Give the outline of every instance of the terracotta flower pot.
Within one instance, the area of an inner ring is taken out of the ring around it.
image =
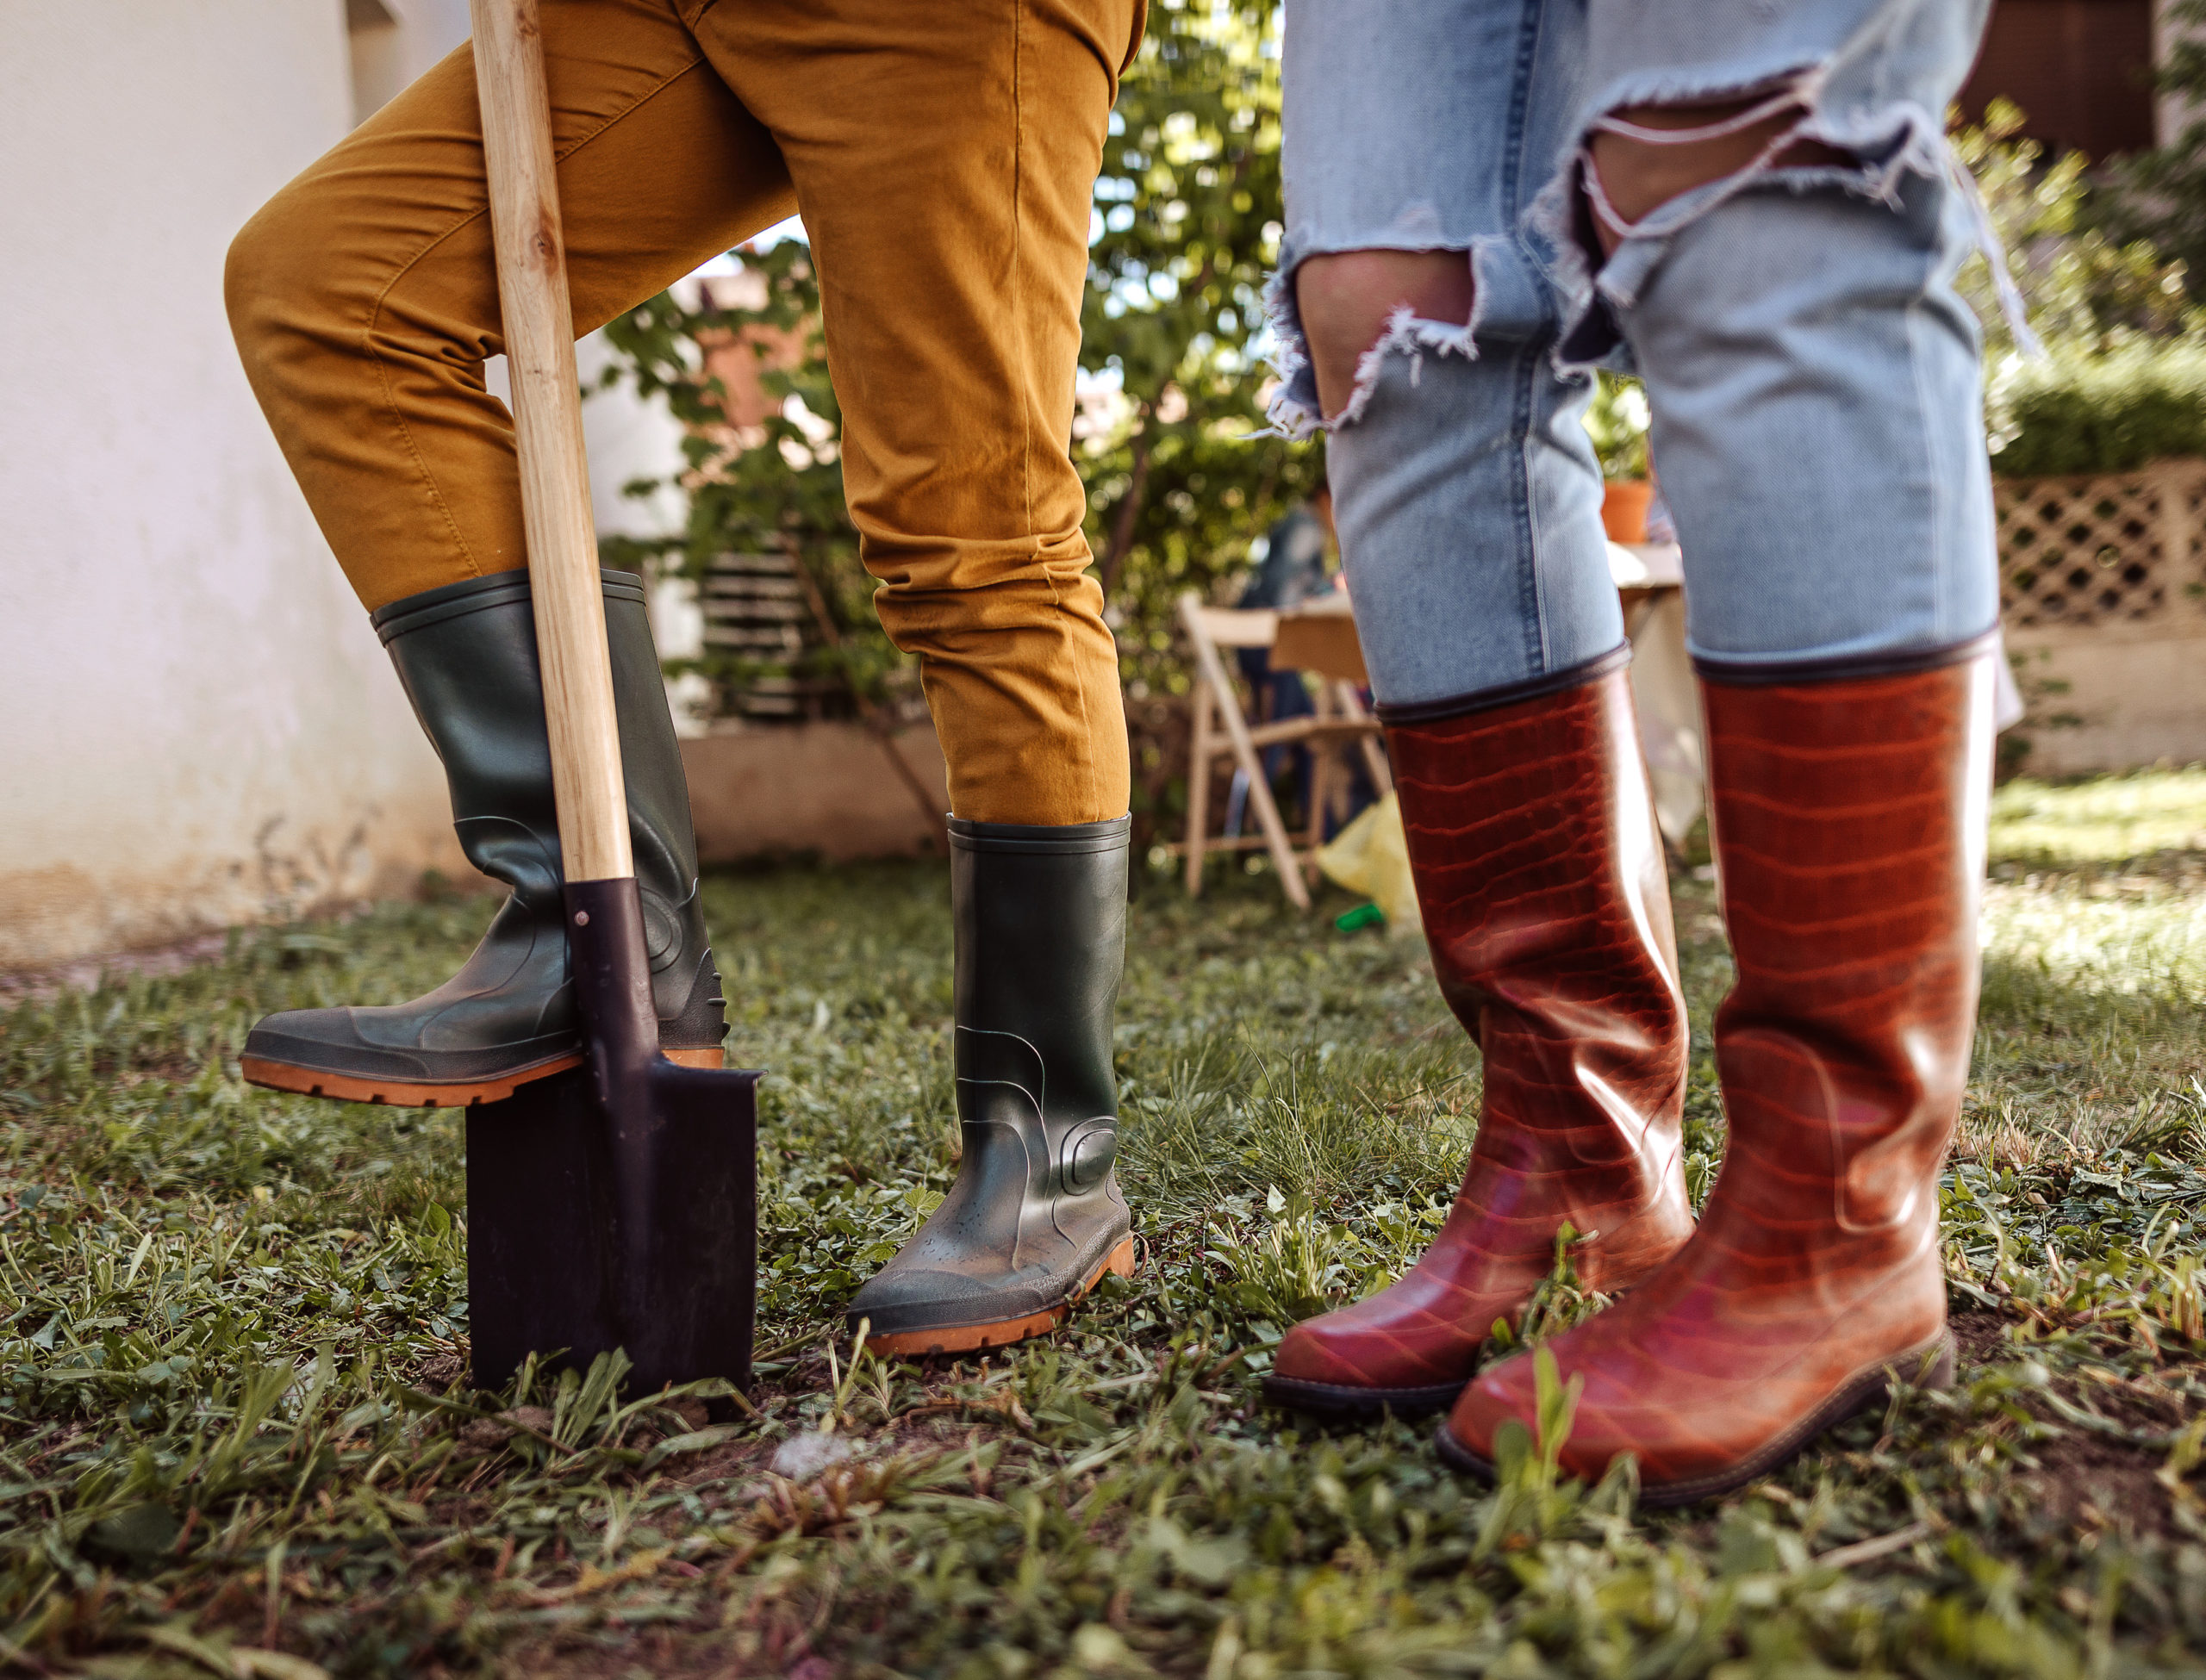
[[[1647,540],[1647,518],[1654,490],[1650,482],[1643,479],[1606,481],[1601,516],[1606,535],[1611,541],[1626,544],[1643,543]]]

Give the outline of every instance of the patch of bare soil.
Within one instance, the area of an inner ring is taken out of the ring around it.
[[[98,955],[55,965],[0,974],[0,1007],[24,1001],[41,1001],[65,990],[90,991],[97,988],[104,976],[118,979],[134,974],[158,976],[175,974],[223,956],[227,934],[217,930],[156,949]]]
[[[2053,1373],[2048,1390],[2065,1407],[2094,1416],[2099,1423],[2080,1422],[2053,1403],[2032,1403],[2030,1411],[2057,1433],[2028,1445],[2029,1465],[2018,1472],[2020,1501],[2036,1520],[2055,1528],[2115,1530],[2136,1538],[2162,1538],[2174,1534],[2173,1496],[2159,1477],[2168,1459],[2167,1437],[2188,1424],[2190,1415],[2185,1397],[2152,1376],[2132,1378],[2103,1368]],[[2024,1352],[2005,1340],[2006,1318],[1989,1309],[1956,1314],[1950,1322],[1960,1347],[1960,1374],[2020,1360]],[[2179,1360],[2164,1369],[2168,1374],[2197,1370],[2194,1362]]]
[[[2006,1362],[2008,1352],[2004,1340],[2005,1319],[2000,1314],[1985,1308],[1952,1315],[1948,1323],[1958,1346],[1958,1375],[1983,1366]]]
[[[2062,1527],[2115,1529],[2136,1537],[2165,1537],[2173,1532],[2172,1501],[2168,1490],[2155,1477],[2165,1457],[2109,1438],[2072,1432],[2031,1447],[2038,1467],[2028,1475],[2032,1504],[2043,1519]]]

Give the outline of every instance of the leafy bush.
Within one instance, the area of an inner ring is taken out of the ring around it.
[[[2163,339],[2200,335],[2206,324],[2184,292],[2184,266],[2142,238],[2119,244],[2087,221],[2092,190],[2085,173],[2091,159],[2073,150],[2047,160],[2042,145],[2021,134],[2024,115],[2008,101],[1994,100],[1980,126],[1957,126],[1951,135],[1955,152],[1974,180],[2021,297],[2031,331],[2047,346],[2103,352],[2140,336]],[[1995,364],[2015,352],[2014,339],[1988,262],[1979,253],[1965,263],[1957,283],[1983,326],[1987,359]]]
[[[1606,480],[1647,478],[1649,471],[1648,434],[1651,414],[1642,383],[1635,376],[1604,371],[1597,375],[1597,387],[1584,420]]]
[[[2135,341],[2101,356],[2059,351],[2041,361],[2015,361],[1997,371],[1991,389],[1993,467],[2001,475],[2023,476],[2123,471],[2167,457],[2206,456],[2206,345]]]
[[[2156,459],[2206,452],[2206,323],[2184,291],[2184,265],[2141,238],[2119,244],[2087,221],[2091,192],[2084,155],[2072,151],[2048,161],[2041,145],[2021,135],[2022,115],[2005,101],[1994,101],[1982,125],[1955,129],[1954,147],[1975,178],[2016,284],[2030,327],[2051,353],[2036,361],[2020,355],[1985,259],[1972,258],[1959,281],[1984,327],[1987,357],[1987,429],[1995,471],[2016,476],[2127,470]]]
[[[2186,267],[2191,297],[2206,303],[2206,115],[2202,115],[2202,96],[2206,91],[2206,0],[2169,0],[2154,31],[2160,42],[2155,83],[2159,93],[2174,96],[2184,126],[2166,145],[2116,163],[2110,171],[2113,190],[2102,196],[2093,208],[2114,237],[2147,240]]]

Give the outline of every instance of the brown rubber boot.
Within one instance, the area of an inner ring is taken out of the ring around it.
[[[1443,992],[1484,1054],[1484,1087],[1474,1148],[1459,1195],[1439,1237],[1405,1276],[1377,1295],[1294,1327],[1281,1345],[1264,1391],[1271,1402],[1328,1416],[1417,1415],[1446,1408],[1461,1391],[1497,1318],[1513,1323],[1554,1261],[1556,1234],[1566,1223],[1585,1239],[1573,1252],[1580,1283],[1606,1293],[1627,1287],[1677,1250],[1692,1227],[1679,1158],[1686,1039],[1665,872],[1621,657],[1611,656],[1553,691],[1436,717],[1389,714],[1387,737],[1428,941]]]
[[[1894,1375],[1918,1384],[1947,1381],[1953,1360],[1937,1235],[1937,1176],[1956,1123],[1967,1071],[1979,976],[1977,925],[1992,739],[1991,656],[1980,642],[1946,652],[1934,668],[1823,681],[1756,683],[1704,679],[1713,822],[1738,983],[1718,1013],[1715,1039],[1730,1131],[1727,1157],[1692,1241],[1627,1301],[1549,1343],[1562,1380],[1585,1380],[1561,1463],[1567,1474],[1592,1479],[1623,1453],[1637,1455],[1646,1503],[1680,1504],[1736,1488],[1782,1463],[1825,1428],[1882,1399]],[[1520,1356],[1491,1368],[1467,1389],[1441,1434],[1442,1454],[1461,1468],[1486,1472],[1500,1425],[1534,1418],[1534,1361]]]

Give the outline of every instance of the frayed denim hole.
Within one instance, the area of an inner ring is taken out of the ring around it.
[[[1467,353],[1476,358],[1476,341],[1497,284],[1491,271],[1493,258],[1511,242],[1500,236],[1483,235],[1475,237],[1465,255],[1473,284],[1470,314],[1462,328],[1471,346]]]
[[[1455,354],[1476,360],[1475,334],[1487,291],[1480,271],[1480,242],[1476,241],[1463,253],[1471,271],[1473,296],[1469,320],[1461,325],[1418,317],[1406,303],[1393,311],[1380,338],[1359,357],[1349,401],[1330,420],[1323,417],[1306,333],[1302,326],[1293,279],[1306,255],[1282,264],[1267,283],[1263,302],[1279,345],[1269,362],[1281,383],[1266,407],[1269,425],[1261,435],[1299,439],[1356,422],[1368,405],[1389,353],[1409,357],[1412,386],[1418,383],[1425,354]]]
[[[1262,301],[1276,342],[1268,363],[1280,383],[1267,404],[1268,427],[1257,435],[1302,439],[1324,430],[1321,408],[1294,287],[1294,277],[1304,258],[1299,253],[1283,253],[1282,262],[1265,285]]]
[[[1468,360],[1476,359],[1477,352],[1471,323],[1455,324],[1418,317],[1406,303],[1391,313],[1385,332],[1358,359],[1349,401],[1334,418],[1323,423],[1327,431],[1356,423],[1369,404],[1389,356],[1406,358],[1412,389],[1419,383],[1425,355],[1458,355]],[[1476,319],[1477,304],[1474,298],[1472,320]]]
[[[1554,277],[1568,303],[1553,358],[1558,372],[1585,371],[1611,364],[1625,341],[1621,318],[1636,304],[1640,287],[1676,235],[1744,191],[1769,184],[1800,195],[1835,190],[1897,205],[1899,180],[1907,174],[1951,177],[1960,171],[1938,121],[1913,102],[1894,100],[1871,111],[1831,113],[1821,103],[1828,73],[1820,67],[1801,72],[1785,85],[1765,82],[1758,87],[1694,89],[1676,98],[1633,98],[1626,109],[1770,93],[1763,106],[1691,129],[1652,131],[1618,122],[1611,105],[1589,120],[1583,135],[1527,213],[1528,227],[1550,252]],[[1672,144],[1704,139],[1796,106],[1799,118],[1771,137],[1756,159],[1673,199],[1633,222],[1624,222],[1608,206],[1592,165],[1589,137],[1598,129],[1676,136]],[[1779,163],[1783,152],[1804,141],[1851,155],[1854,163]],[[1621,236],[1617,250],[1605,255],[1599,249],[1596,221],[1605,220]],[[2002,288],[2011,320],[2020,318],[2020,298],[2010,302]],[[1985,246],[2004,278],[1993,239]],[[1973,198],[1972,183],[1957,186]]]
[[[1619,239],[1618,252],[1636,240],[1669,239],[1738,194],[1766,179],[1781,179],[1796,172],[1817,176],[1890,200],[1902,160],[1879,169],[1871,160],[1878,148],[1847,134],[1853,126],[1821,121],[1813,97],[1819,80],[1777,92],[1748,109],[1687,129],[1652,129],[1604,111],[1590,120],[1568,169],[1578,209],[1571,230],[1580,235],[1579,247],[1598,270],[1605,268],[1594,222],[1604,224]],[[1630,222],[1611,205],[1592,156],[1591,135],[1605,131],[1650,145],[1684,145],[1729,134],[1789,111],[1798,111],[1797,119],[1769,136],[1756,156],[1736,170],[1698,184]],[[1856,158],[1855,166],[1827,163],[1793,165],[1779,161],[1786,151],[1800,144],[1819,144]],[[1907,132],[1914,125],[1904,118],[1887,155],[1899,161],[1911,150]],[[1935,173],[1941,155],[1916,159],[1922,173]]]

